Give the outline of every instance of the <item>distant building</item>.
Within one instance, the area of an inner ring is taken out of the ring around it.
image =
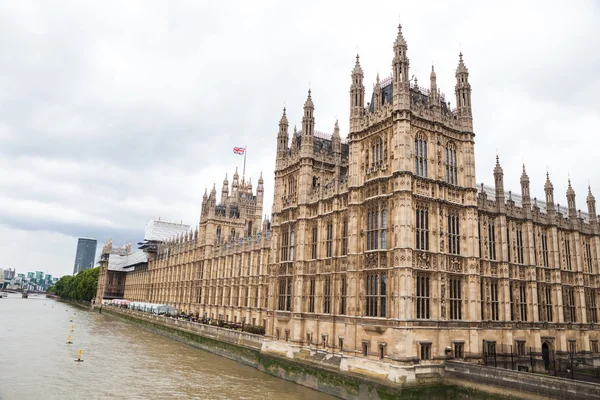
[[[94,264],[97,242],[94,238],[79,238],[77,248],[73,272],[74,275],[81,271],[92,268]]]
[[[6,269],[8,270],[4,270],[3,276],[4,278],[4,280],[11,280],[15,278],[15,269]]]

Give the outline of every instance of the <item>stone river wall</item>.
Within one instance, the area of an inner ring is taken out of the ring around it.
[[[305,349],[282,342],[269,340],[259,335],[108,306],[104,306],[100,312],[119,316],[162,335],[242,363],[274,376],[294,382],[343,399],[355,400],[362,399],[424,399],[437,400],[460,399],[505,399],[510,398],[533,399],[549,398],[562,399],[600,399],[599,385],[533,374],[521,373],[459,362],[448,361],[445,365],[429,365],[399,366],[388,363],[343,356],[318,349]]]

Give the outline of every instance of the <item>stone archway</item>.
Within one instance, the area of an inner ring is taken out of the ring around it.
[[[542,358],[544,362],[544,364],[545,370],[549,370],[551,362],[552,362],[552,348],[550,343],[546,341],[542,344]]]

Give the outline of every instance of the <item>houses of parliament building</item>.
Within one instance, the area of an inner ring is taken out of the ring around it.
[[[264,183],[261,175],[255,190],[249,180],[235,172],[230,183],[226,177],[219,197],[215,186],[204,194],[198,227],[151,220],[139,250],[114,249],[110,242],[104,246],[97,300],[115,298],[166,304],[189,314],[265,327],[266,338],[289,348],[318,347],[347,356],[410,365],[444,359],[450,354],[457,358],[486,351],[485,346],[496,345],[597,353],[599,336],[598,314],[600,238],[594,196],[587,192],[587,213],[579,211],[570,182],[566,195],[568,207],[559,207],[549,175],[544,178],[545,201],[530,197],[530,180],[523,166],[520,196],[505,189],[500,159],[495,162],[493,186],[477,186],[470,76],[461,53],[455,73],[455,110],[440,91],[432,67],[428,89],[410,79],[407,46],[400,27],[393,45],[392,75],[384,80],[377,77],[371,97],[367,103],[363,72],[358,55],[352,71],[349,92],[350,120],[348,139],[342,139],[337,122],[331,135],[315,130],[315,106],[309,89],[300,129],[291,132],[285,109],[278,124],[272,217],[263,220]]]

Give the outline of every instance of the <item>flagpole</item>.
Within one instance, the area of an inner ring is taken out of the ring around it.
[[[245,177],[245,172],[246,156],[246,150],[247,146],[245,146],[244,149],[244,155],[243,172],[243,177]]]

